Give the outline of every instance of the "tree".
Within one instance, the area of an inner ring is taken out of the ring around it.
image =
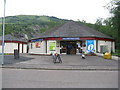
[[[120,35],[119,37],[120,31],[120,0],[113,0],[109,3],[111,4],[106,7],[110,10],[111,15],[112,13],[111,21],[110,21],[113,26],[114,30],[116,37],[115,35],[116,43],[116,49],[117,47],[119,54],[120,52]]]
[[[98,18],[96,21],[95,25],[95,29],[99,31],[101,30],[101,29],[103,18]]]
[[[113,25],[116,30],[116,34],[117,36],[116,40],[117,44],[117,47],[120,53],[120,35],[119,37],[120,31],[120,1],[114,1],[115,7],[111,10],[111,14],[112,12],[114,16],[112,18]]]

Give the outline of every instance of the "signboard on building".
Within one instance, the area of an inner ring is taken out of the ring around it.
[[[80,38],[62,38],[62,40],[80,40]]]
[[[36,42],[44,40],[42,39],[37,39],[33,40],[30,41],[35,42]]]
[[[49,47],[50,51],[55,51],[56,49],[56,42],[49,42]]]
[[[41,46],[41,42],[35,42],[35,44],[36,48],[40,48]]]
[[[94,40],[86,40],[86,48],[87,52],[94,52]]]

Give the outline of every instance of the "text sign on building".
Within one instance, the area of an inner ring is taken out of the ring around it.
[[[86,48],[87,52],[94,52],[94,40],[86,40]]]
[[[33,42],[42,41],[44,39],[36,39],[34,40],[30,40]]]
[[[80,38],[62,38],[62,40],[80,40]]]

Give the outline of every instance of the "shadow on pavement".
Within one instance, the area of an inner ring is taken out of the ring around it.
[[[4,65],[13,64],[21,62],[28,61],[34,59],[34,58],[27,57],[23,56],[20,56],[19,59],[14,59],[14,56],[12,55],[5,55],[4,58]]]

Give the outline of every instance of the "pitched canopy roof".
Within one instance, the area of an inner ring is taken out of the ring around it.
[[[70,21],[60,26],[53,29],[47,31],[42,34],[38,37],[36,38],[42,38],[57,37],[94,37],[103,38],[114,39],[100,32],[98,32],[98,31],[93,29],[81,24],[79,24],[73,21]]]
[[[16,41],[27,42],[26,40],[23,40],[19,38],[17,38],[9,34],[7,35],[5,35],[4,38],[5,41]],[[0,40],[2,40],[2,36],[0,36]]]

